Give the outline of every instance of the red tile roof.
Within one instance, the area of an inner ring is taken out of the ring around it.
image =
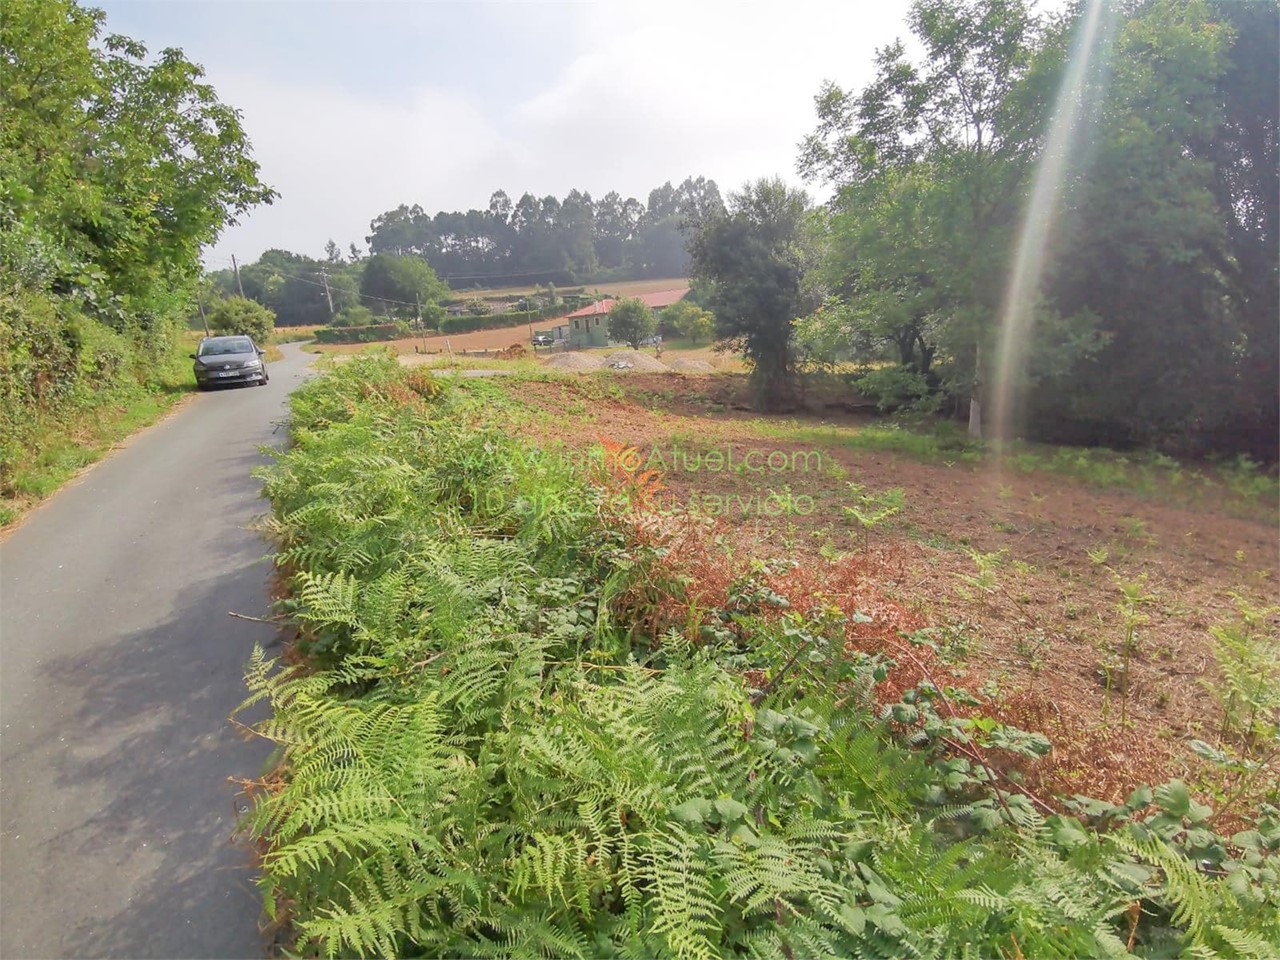
[[[689,292],[689,287],[684,287],[644,294],[640,294],[637,298],[653,309],[667,306],[680,300]],[[614,299],[604,299],[566,315],[565,319],[584,317],[609,313],[616,302]]]

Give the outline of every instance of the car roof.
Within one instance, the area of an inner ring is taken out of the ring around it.
[[[248,335],[219,335],[217,336],[206,336],[201,338],[201,342],[207,342],[245,339],[249,340],[253,339]]]

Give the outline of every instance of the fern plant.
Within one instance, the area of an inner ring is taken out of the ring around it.
[[[1275,608],[1255,608],[1238,595],[1233,595],[1238,615],[1233,621],[1211,627],[1212,651],[1222,677],[1221,684],[1205,684],[1210,693],[1217,699],[1222,712],[1221,731],[1223,737],[1238,737],[1248,751],[1262,743],[1276,740],[1280,733],[1280,638],[1268,621],[1278,612]]]
[[[1125,809],[1126,829],[1108,834],[1075,817],[1042,817],[1014,794],[995,816],[992,788],[940,756],[938,744],[900,742],[872,708],[884,660],[846,655],[835,611],[786,611],[758,585],[739,584],[725,609],[705,612],[703,643],[675,633],[643,639],[645,587],[662,577],[663,551],[621,551],[617,519],[575,464],[523,446],[463,384],[435,394],[386,359],[360,357],[302,388],[294,398],[294,445],[263,472],[282,569],[293,589],[287,610],[300,627],[307,665],[289,667],[256,651],[248,669],[249,705],[268,703],[271,714],[252,728],[277,747],[278,766],[258,784],[243,828],[262,844],[261,887],[267,912],[289,926],[297,952],[335,957],[804,957],[1117,956],[1144,949],[1259,956],[1278,937],[1271,826],[1231,843],[1250,852],[1235,859],[1204,824],[1203,813],[1171,786]],[[1011,730],[954,726],[950,735],[1016,741]],[[743,682],[747,668],[767,678],[759,688]]]

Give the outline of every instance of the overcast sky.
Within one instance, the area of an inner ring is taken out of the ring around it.
[[[853,0],[824,4],[785,0],[765,4],[686,2],[342,2],[97,0],[107,13],[107,29],[144,41],[153,52],[174,45],[203,66],[222,100],[240,109],[264,179],[282,195],[273,205],[252,212],[208,251],[209,266],[218,267],[232,253],[247,263],[272,246],[318,256],[329,238],[363,247],[371,219],[403,202],[429,210],[484,207],[494,189],[562,196],[574,186],[598,197],[612,189],[645,200],[651,187],[703,174],[728,191],[759,175],[781,174],[794,181],[798,141],[814,126],[813,98],[825,78],[853,87],[869,79],[874,50],[905,34],[906,0]]]

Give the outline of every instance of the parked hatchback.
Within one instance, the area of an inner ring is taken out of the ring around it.
[[[203,390],[215,385],[235,383],[254,383],[265,386],[270,378],[263,358],[264,352],[247,335],[202,337],[195,353],[191,355],[194,360],[194,373],[198,388]]]

